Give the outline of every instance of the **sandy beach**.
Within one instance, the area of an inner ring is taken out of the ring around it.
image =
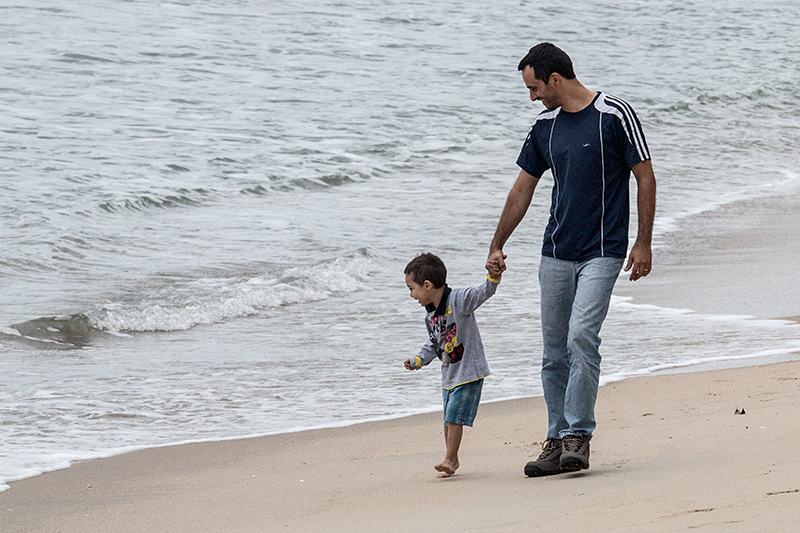
[[[790,531],[800,519],[800,460],[795,443],[800,436],[795,420],[800,402],[800,361],[736,369],[635,378],[602,387],[598,403],[599,428],[592,442],[591,468],[585,472],[541,478],[525,478],[522,465],[538,452],[546,414],[542,398],[483,404],[474,428],[466,431],[461,454],[461,469],[451,479],[436,479],[433,467],[444,455],[439,413],[347,427],[232,441],[151,449],[74,465],[68,469],[17,482],[0,495],[3,532],[308,531],[352,532],[369,531],[535,531],[592,525],[593,531]]]
[[[532,479],[524,477],[523,465],[538,454],[547,427],[543,397],[483,404],[474,428],[466,430],[460,454],[461,467],[454,477],[437,480],[433,466],[444,457],[440,413],[320,430],[247,439],[149,449],[100,460],[77,463],[70,468],[15,482],[0,497],[0,529],[4,532],[245,532],[476,531],[515,532],[592,526],[593,531],[790,531],[800,519],[800,455],[796,452],[800,429],[795,423],[800,405],[800,362],[642,377],[602,386],[597,405],[598,428],[592,441],[591,469],[579,473]],[[788,267],[800,249],[798,233],[784,231],[796,216],[780,201],[759,215],[760,223],[747,230],[733,227],[715,242],[695,242],[684,258],[663,258],[663,268],[646,283],[618,284],[621,293],[634,295],[637,301],[679,307],[684,303],[702,304],[704,312],[745,312],[767,318],[797,315],[796,300],[782,298],[787,272],[779,269],[753,290],[751,274],[777,264]],[[734,205],[698,222],[718,225],[743,205]],[[692,277],[680,279],[680,263],[693,262]],[[744,292],[723,289],[731,284],[742,287]],[[717,283],[721,271],[730,283]]]
[[[542,397],[483,404],[474,428],[465,430],[457,475],[437,480],[433,467],[444,455],[440,413],[328,429],[255,438],[150,449],[74,465],[70,468],[15,482],[0,497],[0,530],[4,532],[258,532],[477,531],[514,532],[576,528],[607,532],[742,531],[791,531],[800,520],[800,428],[794,423],[800,411],[800,361],[639,377],[601,387],[597,407],[598,428],[592,441],[591,469],[579,473],[532,479],[524,477],[523,464],[538,455],[546,427],[546,411]],[[633,295],[637,302],[680,307],[685,303],[711,313],[739,312],[772,319],[800,315],[789,278],[793,259],[800,251],[800,235],[789,229],[798,213],[784,198],[762,212],[749,231],[733,226],[715,242],[694,242],[683,257],[662,258],[662,267],[646,283],[618,284],[621,293]],[[744,205],[733,205],[699,222],[719,225]],[[753,286],[754,273],[775,269],[775,276],[761,276]],[[680,274],[689,262],[692,276],[681,278]]]
[[[800,429],[794,422],[800,409],[800,361],[633,378],[601,387],[597,407],[598,428],[592,441],[591,469],[579,473],[526,479],[522,466],[539,453],[546,426],[546,410],[542,397],[483,404],[474,428],[466,430],[460,454],[461,467],[453,478],[437,479],[433,468],[444,454],[440,413],[320,430],[247,439],[157,448],[76,464],[70,468],[15,482],[0,497],[0,529],[4,532],[259,532],[476,531],[515,532],[592,526],[592,531],[790,531],[800,520]],[[765,210],[749,232],[734,226],[716,242],[695,242],[684,258],[663,258],[663,268],[645,283],[617,285],[641,302],[680,307],[682,303],[703,304],[702,312],[742,312],[767,318],[797,316],[796,299],[783,297],[791,261],[800,251],[798,232],[785,232],[798,212],[774,201],[773,218]],[[747,208],[737,204],[699,222],[723,224],[731,210]],[[777,265],[776,277],[764,276],[754,290],[751,274]],[[680,262],[693,262],[691,278],[680,278]],[[731,286],[742,287],[742,291],[724,290]],[[728,283],[718,283],[722,271]]]
[[[663,246],[654,249],[654,273],[642,283],[617,283],[614,294],[633,297],[637,303],[646,303],[664,307],[690,309],[700,313],[746,315],[770,319],[796,317],[800,312],[800,292],[795,265],[800,253],[799,217],[800,195],[793,194],[736,202],[687,218],[682,225],[705,228],[698,237],[688,241],[680,230],[663,236]]]

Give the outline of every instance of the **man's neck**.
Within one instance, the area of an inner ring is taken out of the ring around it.
[[[568,81],[565,87],[561,105],[562,110],[572,114],[578,112],[589,106],[597,95],[597,93],[586,88],[576,79]]]

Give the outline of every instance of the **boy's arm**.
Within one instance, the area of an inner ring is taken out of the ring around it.
[[[495,294],[497,287],[500,282],[500,278],[495,278],[489,273],[486,280],[482,285],[474,287],[454,289],[455,297],[455,304],[458,308],[461,314],[470,314],[489,298]]]
[[[421,348],[419,354],[416,356],[408,359],[403,362],[406,369],[411,370],[419,369],[428,364],[434,359],[438,357],[435,349],[431,340],[429,339]]]

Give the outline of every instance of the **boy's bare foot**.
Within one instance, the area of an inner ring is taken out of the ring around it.
[[[454,464],[446,460],[441,463],[433,467],[439,472],[440,472],[437,476],[437,478],[444,478],[452,476],[459,467],[459,463],[456,461]]]

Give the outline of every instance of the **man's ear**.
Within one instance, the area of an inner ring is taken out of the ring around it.
[[[555,72],[553,72],[550,76],[548,83],[553,85],[556,86],[560,85],[563,79],[561,75]]]

